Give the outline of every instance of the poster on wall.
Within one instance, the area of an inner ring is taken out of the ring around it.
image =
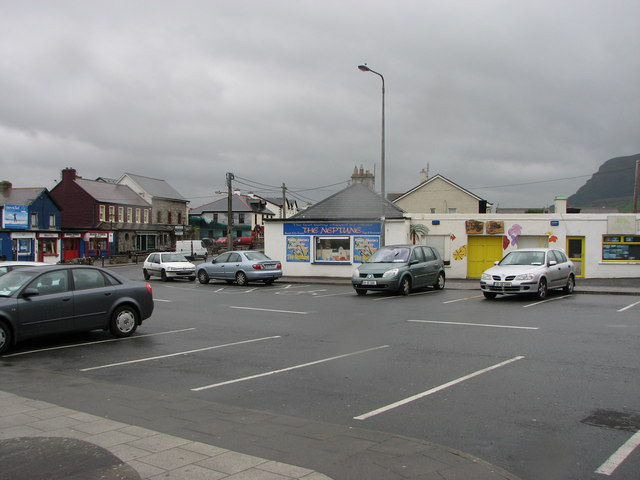
[[[504,222],[502,221],[488,221],[486,227],[487,234],[492,235],[500,234],[500,235],[504,234]]]
[[[310,237],[306,236],[288,236],[287,238],[286,251],[286,262],[310,262]]]
[[[475,220],[466,220],[465,223],[466,233],[469,234],[483,234],[484,228],[484,222],[479,221]]]
[[[380,247],[380,236],[366,236],[364,237],[354,237],[354,263],[362,263],[368,260],[371,255]]]
[[[12,229],[28,229],[28,207],[21,205],[10,205],[4,205],[3,220],[3,228]]]

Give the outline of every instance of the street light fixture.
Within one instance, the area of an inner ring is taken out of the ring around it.
[[[382,225],[381,244],[384,245],[384,215],[386,198],[385,181],[385,83],[383,75],[378,72],[371,69],[365,64],[358,66],[358,69],[363,72],[370,72],[380,77],[382,81],[382,117],[381,140],[381,185],[382,207]]]

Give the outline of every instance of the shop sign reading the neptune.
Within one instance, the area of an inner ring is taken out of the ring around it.
[[[360,263],[379,247],[381,227],[379,223],[335,223],[286,223],[282,225],[286,239],[286,254],[287,262],[311,262],[315,264],[343,264]]]
[[[377,222],[371,223],[285,223],[283,226],[285,235],[322,235],[326,236],[337,235],[380,235],[381,231],[381,225]]]

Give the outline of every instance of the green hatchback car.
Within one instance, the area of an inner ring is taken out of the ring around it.
[[[365,295],[368,290],[396,292],[407,296],[412,290],[425,287],[432,287],[436,289],[443,289],[445,285],[444,263],[437,249],[429,246],[417,245],[392,245],[382,247],[375,252],[369,259],[355,270],[352,277],[352,285],[358,295]]]

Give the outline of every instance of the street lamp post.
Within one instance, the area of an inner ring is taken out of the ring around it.
[[[359,70],[365,72],[370,72],[379,76],[382,81],[382,116],[381,139],[381,185],[382,207],[382,215],[381,220],[382,224],[381,241],[381,245],[384,245],[384,239],[385,235],[384,228],[384,215],[386,198],[385,181],[385,83],[383,75],[378,72],[371,69],[365,64],[357,66]]]

